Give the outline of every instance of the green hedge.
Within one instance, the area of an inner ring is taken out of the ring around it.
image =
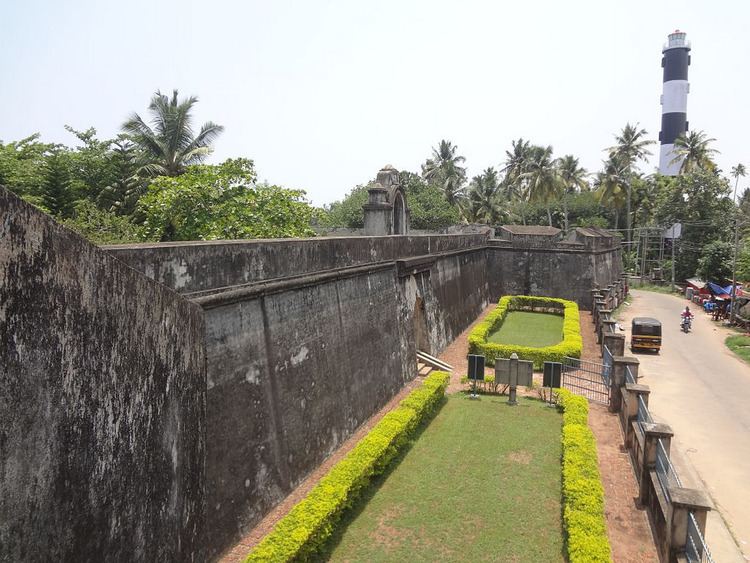
[[[563,410],[562,449],[563,524],[565,532],[569,563],[588,563],[611,562],[611,554],[604,515],[604,494],[597,462],[596,440],[587,425],[588,413],[588,403],[586,399],[562,388],[559,392],[559,403]]]
[[[414,431],[439,404],[443,397],[450,377],[446,372],[433,372],[392,411],[384,416],[364,438],[338,463],[325,475],[303,500],[294,507],[256,547],[247,558],[245,562],[281,562],[310,560],[319,552],[331,535],[343,511],[351,505],[374,476],[382,473],[407,442]]]
[[[580,317],[577,304],[571,301],[555,298],[527,296],[504,296],[498,303],[497,307],[473,328],[468,338],[470,354],[484,355],[488,366],[494,365],[496,358],[509,358],[514,351],[520,359],[533,361],[536,369],[540,369],[545,361],[561,362],[564,356],[580,358],[582,348],[582,339],[580,333]],[[499,328],[509,311],[520,310],[540,310],[540,309],[557,311],[563,314],[563,338],[561,342],[552,346],[538,348],[489,342],[488,337]]]

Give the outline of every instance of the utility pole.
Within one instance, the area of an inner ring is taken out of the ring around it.
[[[673,229],[671,241],[671,282],[672,288],[669,290],[674,290],[675,284],[675,246],[674,229]]]
[[[736,268],[739,240],[739,210],[735,209],[735,222],[734,245],[732,275],[732,283],[730,304],[731,308],[730,319],[730,326],[733,326],[736,318],[736,304],[735,300],[736,292]]]

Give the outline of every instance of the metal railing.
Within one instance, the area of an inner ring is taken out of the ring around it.
[[[626,383],[632,384],[636,384],[637,382],[631,371],[629,366],[625,366],[625,379]]]
[[[670,499],[669,490],[670,487],[682,487],[682,484],[671,462],[661,439],[658,438],[656,452],[656,473],[665,498]]]
[[[613,367],[613,356],[606,344],[603,348],[602,357],[603,355],[603,362],[602,377],[607,385],[610,385],[610,380],[611,374]]]
[[[685,555],[689,563],[714,563],[708,547],[701,533],[693,512],[690,512],[689,515],[687,529],[686,550]]]
[[[647,406],[641,395],[637,395],[637,423],[636,427],[640,435],[643,436],[644,432],[643,423],[652,423],[653,421]]]

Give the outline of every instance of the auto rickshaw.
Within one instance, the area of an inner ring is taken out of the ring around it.
[[[632,320],[631,341],[631,348],[633,351],[645,349],[653,350],[658,353],[661,346],[662,327],[660,321],[652,318],[644,317],[637,317]]]

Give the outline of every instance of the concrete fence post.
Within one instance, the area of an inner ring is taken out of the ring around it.
[[[622,388],[626,385],[626,368],[629,368],[634,377],[636,382],[639,364],[639,359],[620,355],[613,357],[613,365],[612,374],[610,380],[610,412],[620,412],[623,399],[623,392]],[[626,425],[622,424],[624,435]]]
[[[646,505],[649,501],[649,483],[651,479],[651,471],[655,469],[657,450],[657,442],[661,439],[663,445],[668,454],[671,442],[674,433],[669,425],[658,423],[643,423],[643,447],[642,454],[638,460],[637,468],[639,484],[639,504]]]
[[[607,311],[606,317],[601,321],[600,326],[599,343],[603,345],[604,343],[604,335],[613,335],[615,332],[616,321],[610,319],[609,315],[610,311]]]
[[[707,494],[701,490],[677,487],[669,487],[669,495],[672,508],[671,515],[671,521],[668,528],[668,544],[665,551],[669,554],[667,560],[674,561],[687,550],[689,518],[691,511],[695,518],[698,530],[705,539],[705,530],[708,511],[713,510],[713,505]]]
[[[607,346],[612,356],[623,356],[625,348],[625,336],[622,334],[607,332],[605,330],[603,338],[603,345]]]
[[[650,393],[650,388],[645,385],[626,383],[619,389],[623,398],[620,410],[620,420],[623,432],[625,447],[632,450],[635,444],[633,440],[635,431],[634,424],[637,420],[638,410],[638,398],[642,399],[647,407]]]
[[[597,318],[597,323],[595,328],[597,335],[597,343],[601,344],[603,322],[609,319],[612,310],[605,308],[599,308]]]
[[[600,315],[601,310],[606,308],[605,300],[601,296],[601,294],[595,298],[594,307],[593,321],[596,326],[598,326]]]

